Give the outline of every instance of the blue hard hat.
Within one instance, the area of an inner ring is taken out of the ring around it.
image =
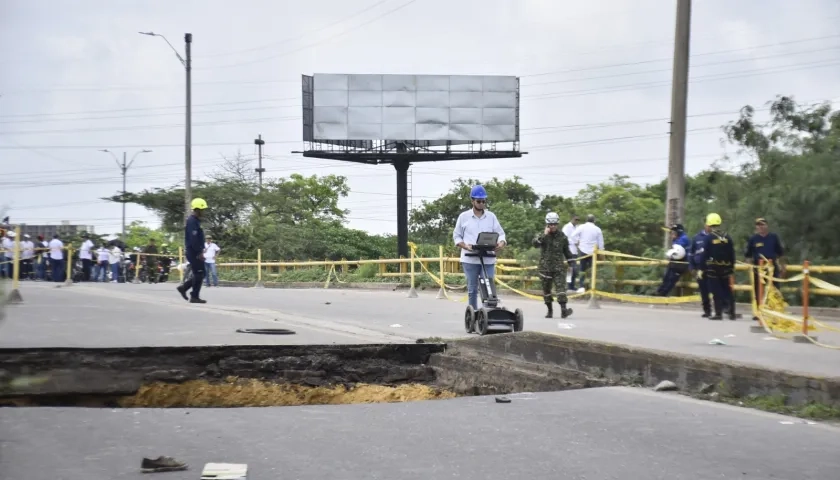
[[[486,199],[487,195],[486,191],[482,185],[476,185],[471,188],[470,197],[473,199]]]

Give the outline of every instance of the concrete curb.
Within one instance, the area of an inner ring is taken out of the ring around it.
[[[586,375],[592,387],[596,384],[654,386],[663,380],[671,380],[682,390],[691,393],[708,393],[712,389],[722,396],[738,398],[753,395],[787,395],[789,405],[803,405],[814,402],[840,407],[840,377],[820,377],[796,372],[772,369],[756,365],[709,359],[703,357],[535,332],[518,332],[491,335],[449,342],[445,353],[431,355],[430,364],[435,367],[446,365],[450,371],[455,369],[452,358],[481,357],[488,364],[499,364],[496,359],[515,363],[520,370],[528,370],[528,364],[543,370],[547,368]],[[469,362],[461,362],[460,375],[475,376],[478,372],[470,371]],[[450,378],[449,383],[457,383],[457,379]],[[441,355],[450,359],[439,359]]]

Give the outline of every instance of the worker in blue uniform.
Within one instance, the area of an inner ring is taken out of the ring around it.
[[[769,232],[768,221],[764,218],[757,218],[755,221],[756,233],[749,238],[744,255],[747,262],[751,262],[755,266],[759,266],[762,259],[766,259],[772,263],[772,278],[781,278],[786,269],[784,264],[781,261],[785,252],[781,241],[778,235],[773,232]],[[759,278],[757,269],[753,267],[754,287],[754,295],[758,305],[762,304],[759,298]],[[754,315],[753,320],[759,320]]]
[[[656,291],[656,295],[663,296],[667,296],[677,283],[682,274],[689,270],[689,266],[685,257],[690,249],[691,241],[685,232],[684,227],[680,224],[673,224],[670,229],[670,233],[672,241],[672,245],[681,247],[683,255],[677,256],[673,255],[669,257],[670,261],[663,277],[662,282]]]
[[[204,211],[208,208],[206,201],[200,198],[196,198],[191,201],[192,214],[187,218],[185,229],[185,255],[190,267],[193,276],[176,288],[183,298],[191,303],[206,303],[206,300],[200,299],[199,295],[205,272],[204,273],[205,264],[204,260],[205,236],[200,221]],[[189,299],[186,292],[192,288]]]
[[[688,252],[689,266],[697,281],[700,293],[703,312],[702,318],[712,317],[711,308],[710,293],[707,279],[704,274],[706,265],[703,256],[705,249],[711,230],[710,225],[705,225],[703,229],[693,237],[691,245]]]
[[[722,218],[714,212],[707,215],[706,224],[711,228],[702,257],[705,267],[704,276],[707,280],[709,289],[713,298],[714,314],[709,320],[722,320],[723,311],[727,310],[730,321],[737,318],[734,311],[734,296],[730,282],[735,268],[736,257],[733,239],[721,228]]]

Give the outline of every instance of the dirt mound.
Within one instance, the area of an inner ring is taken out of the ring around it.
[[[314,387],[302,385],[265,382],[253,379],[237,379],[229,378],[222,382],[208,382],[204,380],[193,380],[181,383],[165,383],[159,382],[143,385],[135,395],[118,399],[119,407],[162,408],[199,407],[248,407],[370,403],[387,403],[454,398],[454,393],[420,384],[405,384],[397,386],[388,386],[365,384],[358,384],[348,387],[343,385]]]

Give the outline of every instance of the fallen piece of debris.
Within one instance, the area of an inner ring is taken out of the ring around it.
[[[495,402],[498,403],[511,403],[511,399],[509,397],[505,396],[499,396],[495,397]]]
[[[144,473],[152,473],[187,470],[189,466],[185,463],[176,460],[172,457],[166,456],[160,456],[155,459],[146,458],[144,457],[141,463],[141,471]]]
[[[202,472],[201,480],[247,480],[247,464],[213,463],[206,463]]]
[[[673,391],[678,389],[677,385],[673,382],[668,380],[664,380],[654,387],[654,391]]]

